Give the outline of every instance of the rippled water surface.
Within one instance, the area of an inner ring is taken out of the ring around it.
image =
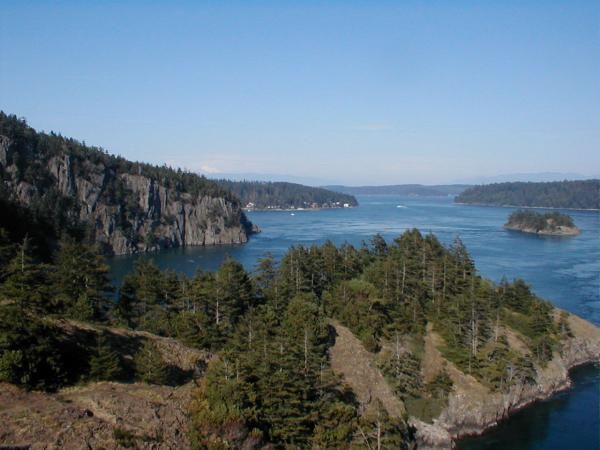
[[[251,212],[248,216],[264,230],[244,245],[207,248],[191,248],[166,251],[149,256],[160,266],[191,275],[200,268],[214,271],[228,255],[240,260],[250,271],[254,268],[257,260],[268,251],[279,258],[290,245],[320,243],[328,239],[338,243],[346,241],[358,245],[378,232],[389,238],[394,238],[408,228],[416,227],[425,232],[434,232],[444,243],[450,243],[457,235],[463,240],[474,258],[478,269],[485,276],[497,281],[503,276],[510,278],[521,277],[531,284],[535,292],[555,304],[600,325],[600,212],[568,211],[583,233],[575,237],[542,237],[504,230],[502,226],[513,209],[456,205],[448,198],[411,198],[387,196],[359,197],[360,207],[351,209],[285,212]],[[513,416],[494,431],[478,438],[462,442],[458,449],[567,449],[598,450],[600,446],[600,371],[596,365],[573,371],[574,388],[545,402],[541,402]],[[118,257],[111,260],[113,281],[118,284],[125,273],[131,269],[136,257]]]

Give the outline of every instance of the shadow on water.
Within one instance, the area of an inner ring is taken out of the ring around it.
[[[600,393],[598,381],[600,374],[600,364],[590,364],[574,368],[570,374],[574,385],[570,390],[561,392],[552,397],[517,412],[482,436],[466,438],[458,442],[457,450],[523,450],[542,449],[546,450],[577,449],[600,449]]]

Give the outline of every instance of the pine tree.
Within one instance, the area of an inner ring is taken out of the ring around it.
[[[69,377],[66,359],[63,353],[63,342],[53,329],[46,325],[34,315],[23,313],[22,308],[14,304],[0,305],[0,381],[7,382],[23,386],[29,389],[54,390],[66,382]]]
[[[117,306],[117,314],[130,326],[163,335],[170,335],[167,307],[167,302],[165,290],[165,277],[155,264],[144,258],[136,262],[133,272],[126,276],[119,292],[119,298]]]
[[[97,343],[90,358],[89,365],[90,367],[88,375],[89,379],[97,381],[104,380],[110,381],[119,380],[123,377],[123,369],[121,360],[119,355],[111,346],[107,339],[103,337],[97,339]]]
[[[48,266],[36,263],[32,258],[28,238],[18,245],[16,255],[10,260],[6,269],[4,282],[0,287],[0,298],[8,302],[16,304],[23,312],[27,311],[32,312],[45,312],[53,309],[50,299],[46,277],[49,270]]]
[[[99,319],[106,301],[104,296],[113,291],[108,276],[108,267],[103,257],[95,246],[79,243],[72,239],[64,239],[60,243],[60,247],[55,264],[55,269],[51,278],[58,311],[77,319],[86,320]]]
[[[394,418],[390,417],[386,410],[378,399],[373,404],[369,405],[359,420],[358,429],[356,440],[361,444],[371,450],[394,449],[408,449],[409,447],[407,427],[401,418]]]
[[[215,290],[213,294],[212,303],[211,307],[216,327],[221,328],[230,329],[238,320],[245,311],[252,305],[253,297],[253,287],[250,279],[240,263],[228,257],[221,266],[215,275]]]
[[[4,280],[6,268],[7,265],[13,256],[15,251],[15,246],[11,240],[7,232],[2,228],[0,228],[0,283]]]
[[[148,338],[134,356],[134,363],[136,379],[149,384],[167,384],[168,380],[168,374],[167,365],[163,360],[160,351],[155,343]]]

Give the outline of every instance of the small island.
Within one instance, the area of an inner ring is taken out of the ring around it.
[[[523,210],[519,210],[512,213],[509,217],[507,222],[504,226],[506,229],[528,233],[552,236],[571,236],[578,235],[580,231],[570,216],[556,212],[546,213],[541,213]]]

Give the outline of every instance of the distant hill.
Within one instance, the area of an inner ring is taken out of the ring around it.
[[[432,185],[410,184],[404,184],[402,185],[368,186],[348,186],[336,185],[324,186],[325,189],[355,195],[395,195],[418,196],[453,196],[459,194],[469,187],[468,185],[457,184],[449,185]]]
[[[214,180],[220,187],[228,191],[236,197],[241,199],[242,205],[248,209],[297,209],[301,208],[308,209],[354,207],[359,204],[354,196],[322,188],[312,187],[294,183],[282,182],[248,181]]]
[[[469,188],[455,198],[455,202],[460,203],[486,205],[557,208],[586,209],[600,209],[600,179],[578,181],[540,182],[512,182],[475,186]]]
[[[583,180],[597,178],[596,174],[590,174],[586,175],[570,172],[532,172],[530,173],[516,173],[504,174],[493,176],[479,176],[458,180],[457,183],[462,183],[470,185],[475,185],[512,182],[550,182],[568,180]]]

